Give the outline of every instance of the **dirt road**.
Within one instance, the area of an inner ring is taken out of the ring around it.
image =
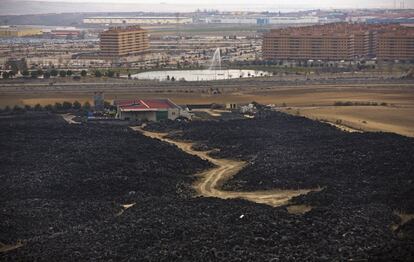
[[[213,158],[208,155],[209,151],[196,151],[192,149],[193,143],[187,142],[180,142],[165,138],[166,133],[156,133],[143,130],[139,127],[132,127],[132,129],[138,131],[147,136],[156,139],[175,145],[186,153],[194,155],[209,161],[215,165],[215,167],[195,175],[200,178],[195,182],[194,187],[199,195],[207,197],[215,197],[223,199],[233,199],[238,198],[262,204],[266,204],[274,207],[288,204],[289,200],[296,196],[308,193],[312,191],[319,191],[320,189],[285,190],[273,190],[248,192],[226,191],[220,189],[224,182],[232,177],[245,167],[246,163],[245,162],[226,159],[219,159]]]
[[[61,115],[66,122],[70,124],[80,124],[80,122],[77,122],[73,120],[76,116],[75,116],[71,114],[63,114]]]

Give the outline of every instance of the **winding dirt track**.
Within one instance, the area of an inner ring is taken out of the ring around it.
[[[288,190],[278,190],[256,191],[249,192],[225,191],[220,189],[224,182],[228,180],[236,174],[246,166],[245,162],[226,159],[219,159],[213,158],[208,155],[209,151],[196,151],[192,149],[193,143],[187,142],[180,142],[169,139],[165,137],[168,134],[151,132],[143,130],[139,127],[130,127],[134,130],[141,132],[143,135],[175,145],[186,153],[197,156],[201,158],[209,161],[215,165],[215,167],[197,174],[195,175],[200,178],[195,182],[194,187],[199,195],[206,197],[215,197],[223,199],[233,199],[238,198],[262,204],[266,204],[275,207],[288,204],[289,200],[296,196],[306,194],[312,191],[320,191],[320,188],[314,189]]]

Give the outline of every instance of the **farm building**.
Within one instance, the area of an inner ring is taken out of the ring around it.
[[[178,117],[182,115],[183,109],[168,99],[136,99],[134,100],[118,100],[113,103],[117,106],[117,113],[116,118],[124,120],[138,120],[157,121],[169,119],[174,120]]]

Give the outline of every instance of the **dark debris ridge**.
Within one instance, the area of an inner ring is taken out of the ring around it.
[[[401,222],[396,212],[414,213],[414,139],[387,133],[344,133],[330,126],[300,117],[264,111],[254,119],[243,120],[161,123],[149,125],[150,130],[169,131],[171,138],[194,141],[200,149],[218,148],[212,154],[217,157],[247,160],[249,165],[224,185],[224,189],[245,191],[264,190],[279,188],[294,189],[321,186],[324,190],[295,198],[291,203],[313,206],[312,210],[302,215],[289,214],[285,207],[274,208],[241,200],[224,200],[212,198],[195,197],[191,185],[197,179],[192,175],[211,167],[210,163],[185,153],[174,146],[144,136],[126,127],[95,124],[69,125],[58,116],[45,113],[16,115],[0,118],[0,242],[11,245],[22,242],[22,247],[0,254],[0,261],[88,261],[92,260],[107,261],[345,261],[414,261],[414,221],[410,221],[393,231],[392,226]],[[137,203],[118,216],[122,204]]]

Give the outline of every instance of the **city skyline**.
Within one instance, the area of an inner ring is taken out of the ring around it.
[[[381,8],[385,9],[402,8],[414,8],[414,2],[410,1],[390,0],[382,0],[378,1],[372,0],[364,0],[360,1],[354,0],[346,1],[342,0],[338,1],[331,0],[311,1],[304,2],[297,0],[293,0],[288,2],[264,0],[259,0],[254,2],[245,0],[236,1],[232,0],[224,2],[217,0],[200,0],[196,1],[182,0],[164,0],[157,2],[145,0],[136,1],[128,0],[122,0],[118,1],[110,0],[88,0],[84,1],[78,0],[5,0],[0,2],[0,15],[18,15],[29,14],[52,13],[79,12],[184,12],[192,12],[198,9],[204,10],[235,11],[252,11],[287,12],[304,10],[321,9],[331,10],[336,9],[354,9],[373,8],[377,9]]]
[[[414,4],[413,2],[400,0],[347,0],[341,0],[337,1],[333,0],[306,1],[292,0],[287,3],[282,1],[262,0],[254,1],[254,5],[273,6],[280,6],[291,7],[296,6],[300,8],[320,8],[324,9],[335,8],[398,8],[403,7],[408,8],[412,8]],[[112,0],[89,0],[85,1],[79,0],[34,0],[32,1],[45,2],[69,2],[100,3],[134,4],[163,4],[192,5],[209,6],[214,5],[223,6],[222,0],[198,0],[194,1],[186,0],[164,0],[154,3],[154,1],[146,0],[141,0],[137,1],[131,0],[122,0],[118,1]],[[252,5],[250,0],[227,0],[224,6],[229,5],[235,6],[238,5],[242,6],[247,5]],[[17,0],[21,2],[26,0]]]

